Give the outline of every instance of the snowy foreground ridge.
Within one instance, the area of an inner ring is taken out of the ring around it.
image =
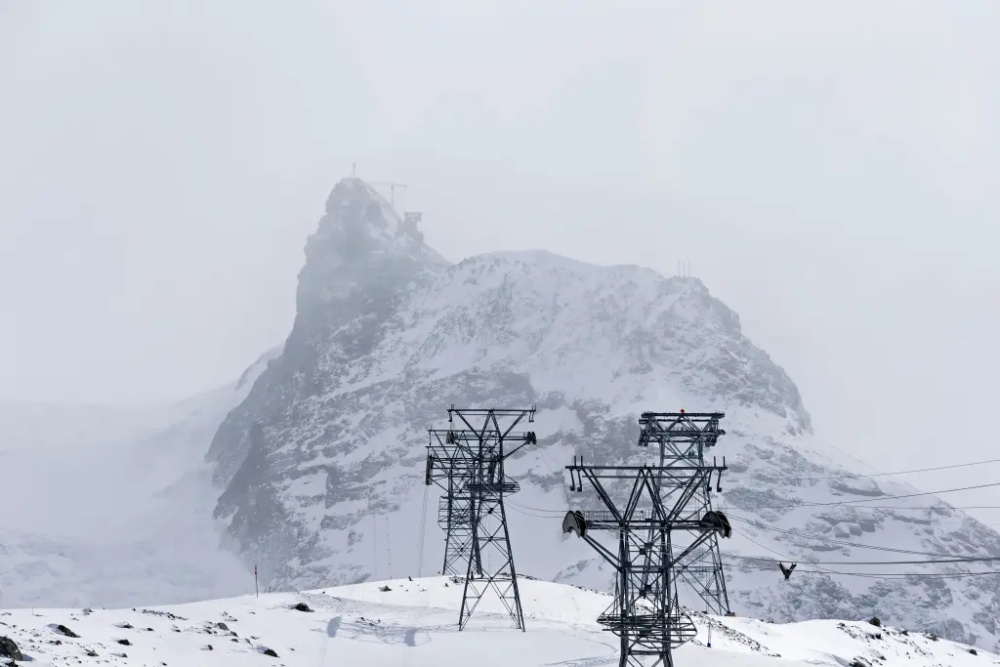
[[[458,633],[456,622],[462,586],[442,577],[359,584],[304,593],[268,594],[163,607],[113,610],[22,609],[0,612],[0,636],[13,640],[28,665],[84,665],[217,666],[279,665],[295,667],[402,665],[444,667],[474,664],[478,667],[502,666],[595,667],[618,664],[617,640],[594,622],[610,601],[607,596],[567,585],[520,578],[528,632],[515,631],[495,598],[484,597],[467,630]],[[812,621],[777,625],[747,618],[716,618],[694,613],[699,633],[695,641],[674,651],[677,667],[858,666],[959,667],[1000,663],[998,656],[972,650],[967,646],[893,627],[875,627],[865,621]],[[10,645],[0,638],[0,654]],[[711,626],[711,648],[706,646]],[[0,666],[11,662],[0,656]]]

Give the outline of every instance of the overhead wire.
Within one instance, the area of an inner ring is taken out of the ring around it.
[[[905,494],[885,494],[868,498],[841,501],[819,502],[805,502],[789,503],[778,505],[762,505],[734,507],[735,509],[751,511],[765,509],[790,509],[810,507],[827,507],[863,505],[856,509],[886,509],[916,511],[943,511],[963,509],[1000,509],[1000,506],[934,507],[911,508],[882,506],[862,506],[866,503],[887,500],[902,499],[998,487],[1000,482],[951,488]],[[952,468],[976,466],[1000,461],[1000,459],[986,460],[953,465],[909,470],[877,474],[883,476],[933,471]],[[524,506],[535,511],[562,515],[566,510],[554,510]],[[545,449],[539,449],[544,454]],[[877,476],[873,474],[865,477]]]
[[[732,516],[747,521],[756,527],[803,538],[837,545],[883,552],[926,556],[930,558],[919,560],[853,561],[802,561],[805,565],[818,568],[814,570],[796,570],[803,573],[830,574],[880,579],[909,578],[960,578],[1000,574],[1000,570],[974,572],[902,573],[884,573],[844,572],[821,567],[825,565],[883,566],[888,565],[931,565],[998,562],[1000,557],[988,556],[959,556],[852,542],[772,526],[752,517],[741,517],[737,514]],[[732,509],[752,511],[763,509],[791,509],[809,507],[825,507],[852,506],[856,509],[886,509],[916,511],[947,511],[967,508],[946,506],[937,507],[910,508],[862,505],[874,501],[919,497],[987,488],[1000,486],[999,482],[907,494],[889,494],[860,499],[819,503],[806,502],[770,506],[736,507]],[[881,477],[977,466],[1000,462],[1000,458],[959,464],[870,474],[863,477]],[[513,511],[536,518],[560,518],[567,511],[534,507],[508,499]],[[754,544],[789,561],[795,560],[758,542],[741,531],[733,530]],[[969,506],[967,509],[1000,509],[1000,506]],[[739,557],[745,561],[771,561],[757,557]]]
[[[757,528],[795,536],[810,540],[850,547],[883,552],[926,556],[930,558],[917,560],[853,561],[801,561],[808,566],[833,565],[880,566],[889,565],[928,565],[1000,562],[1000,556],[957,556],[950,554],[902,549],[887,546],[867,544],[835,539],[794,530],[779,528],[749,517],[742,517],[730,514],[730,516],[746,520]],[[938,577],[975,576],[994,573],[992,571],[973,573],[898,573],[886,574],[846,572],[820,568],[824,573],[854,576],[900,577],[905,576]],[[511,505],[511,509],[517,513],[536,518],[553,519],[559,517],[536,513],[538,512],[555,512],[533,507],[507,499],[506,503]],[[743,532],[733,529],[736,533],[741,535],[756,545],[787,560],[796,560],[762,544]],[[739,556],[740,560],[773,562],[769,559],[747,556]]]
[[[942,511],[966,509],[1000,509],[1000,506],[984,506],[907,508],[888,506],[857,505],[861,502],[917,497],[1000,486],[1000,484],[986,484],[938,491],[911,494],[885,495],[858,501],[843,501],[832,503],[801,503],[792,507],[824,507],[853,505],[852,509],[872,509],[919,511]],[[975,577],[1000,574],[997,570],[990,571],[951,573],[864,573],[835,571],[820,566],[823,564],[835,564],[872,565],[876,563],[850,562],[804,562],[808,566],[815,566],[817,570],[806,569],[798,571],[804,574],[830,574],[887,580],[905,578],[934,579]],[[944,555],[931,552],[920,552],[876,545],[869,545],[833,539],[772,526],[757,519],[742,517],[756,527],[818,541],[878,551],[939,557]],[[880,471],[858,476],[863,478],[886,477],[979,466],[1000,462],[1000,458],[964,463],[888,472]],[[917,562],[898,561],[894,563],[886,561],[876,564],[922,564],[996,561],[1000,558],[952,559],[946,557],[942,559],[929,559]],[[794,560],[758,542],[742,531],[732,530],[756,545],[790,561]],[[772,507],[757,506],[737,509],[755,510],[760,509],[783,509],[788,506]],[[879,470],[863,460],[855,459],[874,470]],[[804,478],[820,480],[827,478]],[[847,454],[834,446],[837,451]]]
[[[987,488],[1000,487],[1000,482],[983,484],[907,494],[889,495],[882,495],[869,498],[841,501],[825,502],[821,503],[813,502],[802,502],[794,504],[746,506],[737,507],[743,510],[779,509],[793,509],[801,507],[825,507],[854,505],[869,502],[884,500],[901,499],[934,495]]]
[[[799,561],[810,565],[841,565],[864,566],[901,565],[944,564],[950,564],[984,562],[1000,562],[1000,556],[992,557],[962,557],[939,559],[905,560],[863,561],[840,561],[818,560]],[[742,560],[760,560],[768,562],[772,560],[757,557],[741,556]],[[746,537],[745,533],[738,533]]]
[[[851,572],[846,572],[830,570],[815,571],[807,569],[800,570],[795,571],[804,574],[834,574],[840,576],[850,576],[862,578],[885,580],[904,579],[936,580],[945,579],[960,579],[972,577],[1000,575],[1000,570],[995,570],[976,572],[938,573],[919,573],[915,572],[905,573],[886,573],[882,574]]]
[[[806,566],[814,566],[818,569],[796,569],[795,573],[806,574],[814,574],[850,576],[865,578],[890,580],[895,579],[940,579],[963,578],[976,576],[999,575],[1000,570],[994,570],[974,572],[940,573],[872,573],[846,572],[822,567],[817,563],[802,561]],[[733,528],[733,532],[742,536],[756,545],[782,558],[783,561],[796,562],[796,559],[790,557],[766,546],[740,531]],[[762,558],[735,556],[743,561],[772,562]]]
[[[914,511],[930,511],[945,512],[957,510],[986,509],[1000,509],[1000,505],[964,505],[962,506],[943,506],[921,507],[880,506],[868,506],[858,509],[874,509],[891,510]]]
[[[550,510],[528,506],[513,500],[508,497],[504,499],[505,506],[509,506],[517,512],[534,518],[555,519],[560,519],[565,515],[568,510]]]
[[[837,545],[883,552],[929,556],[933,558],[918,560],[870,561],[807,561],[811,565],[860,565],[867,566],[882,565],[971,563],[976,562],[1000,562],[1000,556],[956,556],[952,554],[911,550],[839,540],[792,530],[779,528],[753,519],[749,520],[755,527],[826,543],[832,543]],[[511,509],[519,513],[536,518],[558,518],[553,516],[547,516],[531,513],[532,508],[508,499],[506,503],[512,505]],[[755,544],[784,557],[789,558],[774,551],[754,540],[744,533],[734,530]],[[743,556],[743,560],[757,560],[757,558]],[[734,518],[748,519],[730,513]]]
[[[897,565],[947,564],[987,562],[996,562],[1000,561],[1000,557],[963,557],[959,558],[934,559],[912,560],[882,561],[836,561],[816,560],[804,561],[811,565],[843,565],[866,566]]]
[[[992,483],[984,485],[980,485],[912,494],[879,496],[874,498],[849,501],[838,501],[823,503],[808,503],[777,505],[731,506],[737,510],[752,511],[766,509],[790,509],[816,507],[832,507],[853,505],[856,503],[898,499],[963,491],[991,487],[1000,486],[1000,483]],[[882,506],[866,506],[853,507],[854,509],[875,510],[890,510],[943,512],[968,509],[1000,509],[1000,505],[966,506],[939,506],[917,507]],[[537,512],[560,516],[566,513],[567,509],[557,509],[539,508],[523,505],[524,508]]]
[[[790,558],[785,554],[779,552],[758,542],[748,535],[733,528],[734,533],[741,535],[749,541],[758,546],[780,557],[784,560],[787,560],[794,563],[795,559]],[[748,557],[739,556],[738,558],[747,559]],[[750,558],[748,559],[757,560],[764,560],[762,559],[754,559]]]
[[[917,551],[884,546],[859,543],[802,532],[792,529],[786,529],[777,527],[752,517],[745,517],[730,512],[728,515],[741,520],[751,525],[768,531],[786,534],[810,540],[843,546],[892,553],[896,553],[908,555],[918,555],[934,557],[948,557],[952,555],[935,552]]]
[[[853,509],[866,510],[890,510],[902,512],[952,512],[958,510],[992,510],[1000,509],[1000,505],[936,505],[925,507],[902,507],[898,505],[865,505],[862,507],[857,507]],[[740,507],[736,509],[754,510],[755,509],[780,509],[776,507]],[[803,505],[800,507],[807,507]]]
[[[818,566],[825,565],[843,565],[866,566],[901,565],[951,564],[1000,561],[1000,557],[994,556],[957,556],[928,552],[921,552],[835,540],[815,535],[811,535],[792,530],[778,528],[753,519],[750,523],[756,527],[824,542],[832,542],[852,547],[889,552],[937,557],[919,560],[877,561],[802,561],[804,565],[817,567],[821,573],[886,579],[911,577],[932,578],[955,578],[993,574],[1000,574],[1000,571],[927,573],[876,573],[844,572]],[[744,532],[733,529],[733,532],[741,535],[749,541],[790,561],[796,560],[759,543]],[[768,560],[756,557],[739,556],[743,561]],[[807,569],[798,572],[811,572]]]
[[[987,484],[910,494],[903,494],[893,495],[885,494],[866,499],[860,499],[849,501],[838,501],[826,503],[802,503],[791,505],[758,506],[740,508],[749,510],[764,509],[784,509],[797,507],[834,506],[872,502],[879,500],[899,499],[932,495],[1000,486],[1000,482]],[[979,466],[996,463],[1000,463],[1000,458],[990,459],[938,466],[901,470],[897,471],[856,474],[857,478],[866,478],[883,477],[903,475]],[[940,508],[912,508],[878,507],[877,509],[891,509],[912,510],[935,509],[979,509],[996,508],[1000,510],[1000,506],[991,506],[977,507],[968,507]],[[832,476],[804,477],[799,479],[806,481],[820,481],[832,479]],[[856,459],[874,470],[878,469],[863,461]],[[874,505],[858,509],[876,509]]]
[[[892,476],[930,472],[953,469],[978,466],[1000,462],[1000,458],[965,463],[914,469],[887,472],[867,473],[857,473],[856,475],[863,478]],[[806,480],[822,480],[829,479],[829,475],[799,478]]]

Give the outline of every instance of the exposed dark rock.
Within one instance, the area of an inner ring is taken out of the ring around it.
[[[58,624],[53,626],[53,630],[65,636],[73,638],[79,638],[79,635],[74,632],[64,625]]]
[[[16,661],[20,661],[24,659],[23,655],[15,642],[7,636],[0,636],[0,657],[9,658]]]

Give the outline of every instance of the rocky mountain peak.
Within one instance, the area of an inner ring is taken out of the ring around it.
[[[1000,583],[987,592],[980,581],[949,584],[929,576],[933,563],[912,566],[919,579],[882,581],[820,569],[833,548],[841,558],[871,559],[867,542],[889,534],[905,553],[954,553],[959,545],[975,545],[976,553],[993,548],[1000,536],[953,513],[946,521],[922,506],[903,507],[909,489],[880,482],[876,487],[832,462],[814,436],[799,392],[786,372],[742,333],[739,317],[695,278],[666,277],[637,266],[596,266],[541,251],[489,253],[449,265],[366,183],[348,178],[335,187],[316,233],[310,237],[300,278],[297,320],[280,356],[266,366],[244,402],[229,413],[216,434],[209,455],[222,490],[215,512],[247,562],[258,563],[268,585],[299,589],[433,569],[422,560],[440,555],[439,501],[425,486],[426,428],[440,422],[447,406],[537,406],[538,445],[510,460],[509,472],[522,488],[509,504],[520,571],[597,588],[608,585],[611,574],[585,544],[566,541],[558,525],[567,508],[586,502],[568,491],[563,468],[575,454],[592,461],[644,464],[648,455],[635,445],[639,411],[724,411],[727,435],[712,454],[727,458],[730,472],[714,499],[735,524],[725,552],[731,598],[739,609],[777,618],[860,617],[890,599],[901,620],[957,638],[1000,634],[988,610],[1000,606]],[[863,505],[882,494],[899,495],[900,511]],[[803,563],[786,586],[774,559]],[[939,625],[961,615],[956,626]]]
[[[317,394],[328,381],[322,369],[329,365],[336,367],[364,355],[377,345],[389,319],[408,288],[448,266],[447,260],[426,245],[415,221],[405,221],[374,187],[355,177],[340,180],[328,196],[324,213],[305,246],[306,261],[298,276],[296,319],[280,356],[264,371],[243,405],[242,418],[233,417],[220,427],[207,456],[216,463],[215,482],[226,485],[253,449],[250,429],[288,401],[299,402]]]
[[[305,248],[306,261],[299,275],[298,298],[298,313],[342,299],[380,279],[387,273],[412,272],[423,268],[446,266],[448,261],[426,245],[416,220],[403,218],[374,187],[360,179],[352,177],[339,181],[329,195],[317,229],[308,239]]]

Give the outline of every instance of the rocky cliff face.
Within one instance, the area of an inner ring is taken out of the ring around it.
[[[326,202],[326,213],[306,245],[306,262],[299,276],[296,319],[282,355],[263,372],[244,402],[221,424],[207,456],[216,466],[215,481],[225,488],[215,513],[230,518],[230,533],[265,566],[277,568],[303,543],[317,540],[300,522],[295,521],[271,482],[288,474],[301,477],[293,471],[341,439],[336,423],[345,416],[328,413],[331,404],[323,398],[356,361],[366,359],[379,344],[386,331],[386,326],[410,289],[447,265],[444,259],[424,245],[419,230],[405,224],[378,193],[359,179],[346,179],[337,184]],[[313,443],[304,450],[296,438],[295,448],[279,447],[276,434],[309,433]],[[281,460],[281,449],[296,459]],[[321,432],[311,430],[317,424]]]
[[[538,447],[524,449],[508,468],[523,488],[509,503],[513,550],[522,573],[605,588],[610,576],[586,545],[560,534],[559,521],[568,506],[588,502],[567,490],[562,469],[578,453],[592,461],[641,462],[653,455],[637,447],[637,414],[645,410],[719,410],[728,413],[717,455],[726,455],[731,469],[715,502],[730,513],[737,533],[723,544],[735,610],[780,620],[816,617],[863,617],[875,611],[889,622],[935,629],[955,638],[993,644],[999,631],[990,613],[1000,602],[1000,589],[993,580],[944,578],[928,564],[878,569],[809,565],[809,561],[874,560],[896,553],[1000,554],[1000,536],[926,496],[872,504],[871,499],[907,493],[908,487],[876,483],[849,472],[817,446],[797,389],[786,373],[742,335],[738,317],[695,279],[667,278],[639,267],[595,267],[543,252],[495,253],[449,265],[366,184],[349,178],[334,188],[316,234],[309,239],[298,291],[298,316],[281,356],[269,363],[246,398],[222,423],[208,453],[222,491],[216,509],[247,561],[254,560],[272,585],[298,588],[438,571],[444,536],[436,524],[438,494],[422,486],[427,427],[439,426],[449,405],[511,407],[537,405]],[[777,559],[797,560],[800,569],[786,583],[777,568]],[[837,574],[847,570],[886,578]]]

